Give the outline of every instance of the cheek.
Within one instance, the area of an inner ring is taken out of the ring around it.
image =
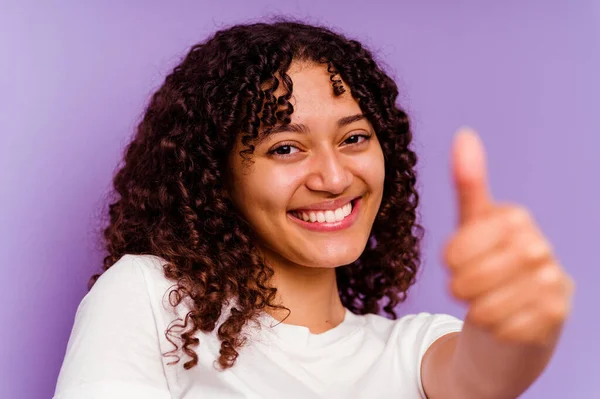
[[[297,189],[303,182],[306,176],[306,168],[299,164],[276,167],[269,167],[264,170],[260,176],[264,176],[264,186],[265,190],[268,190],[269,196],[276,199],[288,201]]]
[[[385,167],[383,154],[380,147],[378,146],[368,153],[354,160],[353,161],[353,167],[355,175],[364,181],[373,193],[381,193],[383,190],[385,175]]]
[[[252,172],[240,175],[235,181],[235,202],[248,218],[252,220],[256,220],[266,213],[271,214],[285,212],[290,200],[303,177],[303,170],[300,168],[277,168],[269,167],[261,168],[258,162]]]

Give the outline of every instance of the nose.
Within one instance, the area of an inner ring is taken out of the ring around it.
[[[348,167],[347,160],[341,159],[340,155],[333,151],[314,155],[313,161],[309,167],[309,173],[306,182],[306,186],[313,191],[322,191],[337,195],[341,194],[352,184],[353,176],[352,172]]]

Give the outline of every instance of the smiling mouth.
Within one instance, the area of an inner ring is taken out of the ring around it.
[[[342,221],[350,216],[359,198],[357,198],[336,209],[326,210],[308,210],[304,211],[300,210],[287,212],[292,216],[307,223],[321,224],[336,223]]]

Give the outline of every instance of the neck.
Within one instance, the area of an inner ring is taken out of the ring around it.
[[[305,326],[313,333],[321,333],[335,327],[343,321],[345,315],[345,311],[339,296],[334,268],[320,268],[286,264],[278,262],[269,262],[275,272],[272,282],[273,286],[277,288],[277,298],[276,303],[285,307],[290,310],[289,316],[286,310],[275,309],[268,311],[275,319],[280,320],[287,324]]]

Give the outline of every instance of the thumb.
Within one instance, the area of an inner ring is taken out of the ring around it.
[[[454,182],[457,194],[457,198],[459,210],[459,223],[463,224],[468,221],[485,213],[493,206],[493,201],[488,187],[487,174],[486,159],[484,147],[478,135],[472,130],[468,128],[460,128],[454,140],[452,161]]]

